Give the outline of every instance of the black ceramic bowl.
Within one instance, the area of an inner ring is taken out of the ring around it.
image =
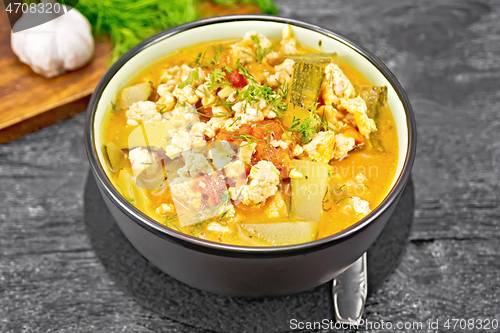
[[[138,251],[152,263],[169,275],[193,287],[221,294],[235,296],[272,296],[290,294],[306,290],[327,282],[345,270],[363,254],[377,238],[393,211],[409,178],[416,151],[416,126],[411,106],[403,89],[389,69],[369,51],[345,37],[320,27],[295,20],[271,16],[249,15],[238,15],[205,19],[175,27],[160,33],[142,42],[125,54],[110,68],[101,80],[92,96],[85,120],[85,144],[91,168],[105,202],[122,231]],[[108,112],[119,91],[145,68],[177,49],[204,42],[229,38],[241,37],[248,31],[257,31],[271,38],[280,38],[281,31],[289,23],[298,42],[311,47],[320,48],[325,52],[337,52],[341,59],[359,70],[374,84],[388,86],[388,99],[397,127],[400,151],[398,168],[390,191],[383,202],[368,215],[350,228],[326,238],[303,244],[277,247],[244,247],[215,243],[192,237],[168,228],[147,217],[122,197],[109,180],[102,154],[102,130],[104,115]]]

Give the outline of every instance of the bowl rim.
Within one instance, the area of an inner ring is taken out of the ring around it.
[[[298,20],[276,16],[254,14],[248,15],[231,15],[206,18],[176,26],[158,33],[139,43],[119,58],[107,71],[97,85],[91,97],[85,117],[84,130],[84,136],[85,146],[91,169],[98,183],[105,193],[125,215],[141,227],[161,238],[190,249],[218,256],[248,258],[280,257],[302,255],[320,250],[343,242],[353,237],[365,229],[382,214],[400,196],[408,181],[415,158],[417,143],[416,120],[409,100],[402,86],[388,67],[370,51],[349,38],[325,28]],[[126,200],[111,183],[104,170],[97,156],[94,140],[94,125],[95,115],[100,98],[108,83],[124,64],[137,54],[150,46],[170,37],[190,29],[221,23],[229,23],[238,21],[258,21],[282,23],[310,30],[336,40],[352,49],[368,60],[391,83],[401,102],[405,111],[408,130],[408,148],[402,170],[393,187],[380,204],[369,214],[351,226],[330,236],[309,242],[291,245],[267,247],[256,247],[233,245],[213,242],[188,235],[167,227],[159,223],[140,211]]]

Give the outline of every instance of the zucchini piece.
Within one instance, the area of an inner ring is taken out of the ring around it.
[[[167,134],[167,130],[173,128],[172,122],[168,121],[161,121],[161,122],[141,124],[133,129],[128,137],[128,144],[127,148],[131,149],[137,147],[160,147],[164,148],[170,143],[171,137]]]
[[[385,151],[382,145],[378,136],[378,131],[371,133],[367,141],[370,146],[371,147],[382,152],[384,152]]]
[[[330,176],[334,174],[334,168],[326,163],[303,160],[294,160],[293,162],[296,170],[304,175],[304,179],[291,179],[292,192],[291,199],[291,212],[299,218],[305,220],[319,222],[322,212],[322,201],[330,183]]]
[[[123,162],[125,158],[125,155],[119,147],[113,142],[109,142],[108,144],[104,145],[104,149],[103,147],[105,159],[109,169],[114,173],[118,172],[121,168]]]
[[[289,103],[288,108],[286,113],[287,117],[284,117],[283,122],[285,126],[290,127],[292,126],[293,119],[298,119],[302,120],[309,117],[309,110],[314,106],[318,99],[323,79],[325,75],[325,71],[323,67],[301,61],[297,61],[294,66],[294,73],[293,73],[291,86],[288,98]]]
[[[338,57],[337,53],[311,53],[313,54],[293,55],[288,55],[284,58],[292,59],[296,62],[302,62],[310,64],[313,64],[324,67],[330,63],[337,63]]]
[[[130,107],[129,106],[136,102],[143,101],[147,101],[149,97],[153,91],[153,84],[150,82],[145,82],[137,84],[124,88],[121,93],[120,96],[121,103],[126,107]]]
[[[289,245],[309,242],[315,239],[318,231],[318,222],[302,221],[298,221],[296,222],[277,222],[265,223],[241,224],[241,227],[246,230],[249,234],[253,235],[275,246]]]
[[[303,108],[309,109],[317,102],[325,73],[324,68],[304,62],[296,62],[294,66],[294,70],[290,92],[290,103]]]
[[[379,115],[381,107],[385,105],[387,101],[387,86],[377,86],[355,85],[355,90],[358,95],[364,100],[367,106],[367,116],[377,122]],[[385,151],[381,143],[377,131],[371,133],[369,138],[367,142],[371,147],[382,152]]]
[[[387,101],[387,86],[374,86],[358,85],[354,86],[356,92],[365,102],[367,106],[367,113],[368,117],[376,121],[379,115],[380,109]]]

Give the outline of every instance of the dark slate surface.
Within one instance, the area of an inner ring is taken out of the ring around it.
[[[225,332],[260,332],[264,333],[288,331],[291,317],[301,321],[320,321],[325,318],[333,320],[331,282],[310,291],[284,297],[264,298],[244,298],[222,297],[192,288],[168,276],[155,267],[139,254],[127,240],[113,219],[102,199],[92,174],[90,174],[86,185],[84,203],[84,214],[87,230],[93,249],[105,268],[108,275],[115,283],[140,304],[160,315],[191,326]],[[380,236],[368,252],[368,265],[369,269],[368,280],[370,293],[375,293],[397,264],[406,246],[414,212],[414,193],[413,184],[410,180],[394,213]]]
[[[500,319],[500,214],[499,201],[500,185],[500,1],[379,0],[375,1],[279,0],[282,15],[321,25],[346,35],[361,43],[382,59],[397,76],[407,91],[416,114],[419,138],[418,154],[413,173],[415,196],[414,222],[402,256],[392,274],[387,275],[368,299],[365,317],[372,322],[423,322],[440,320],[440,333],[446,319]],[[100,255],[84,218],[84,191],[88,169],[82,138],[83,115],[73,118],[0,147],[0,332],[207,332],[197,327],[213,327],[214,323],[199,322],[192,326],[163,317],[159,311],[145,306],[116,276]]]

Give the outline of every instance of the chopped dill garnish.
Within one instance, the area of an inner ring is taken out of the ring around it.
[[[330,191],[329,188],[327,188],[323,197],[322,203],[322,207],[324,211],[328,211],[332,208],[331,204],[329,205],[327,204],[331,201],[330,200],[334,203],[338,205],[346,199],[352,198],[351,196],[347,196],[341,197],[344,193],[343,188],[347,185],[345,184],[341,185],[336,183]],[[339,186],[338,188],[336,187]]]
[[[224,211],[218,218],[218,221],[222,221],[220,220],[224,219],[225,215],[230,211],[228,210]]]
[[[115,112],[117,111],[118,103],[117,101],[111,101],[111,103],[112,111]]]
[[[199,79],[199,75],[198,71],[194,70],[192,70],[188,78],[184,81],[178,84],[178,88],[181,89]]]
[[[291,197],[289,201],[284,200],[285,202],[286,207],[287,211],[287,218],[290,218],[291,199]]]
[[[166,108],[166,106],[163,106],[163,108],[162,106],[158,112],[161,114],[162,114],[166,111],[164,111]]]
[[[258,83],[253,77],[249,71],[240,63],[239,59],[237,59],[237,61],[236,65],[238,69],[238,73],[240,74],[249,81],[253,83],[254,84],[258,84]]]
[[[177,214],[174,214],[172,217],[169,213],[166,218],[164,224],[165,222],[165,225],[171,228],[173,228],[180,232],[182,232],[180,228],[176,225],[177,224],[172,223],[179,220]]]
[[[210,61],[213,65],[217,65],[216,66],[220,64],[221,56],[222,52],[230,48],[226,47],[225,47],[221,44],[220,44],[216,47],[218,48],[213,47],[214,51],[214,57],[210,59]]]
[[[204,65],[203,64],[207,50],[206,49],[203,53],[201,52],[198,54],[194,61],[194,65],[200,67],[209,67]]]
[[[230,83],[225,81],[224,81],[226,74],[223,70],[219,68],[215,68],[210,75],[208,80],[207,87],[211,89],[214,89],[223,86],[230,85]]]
[[[126,1],[120,0],[79,0],[75,6],[89,21],[92,28],[93,35],[98,39],[109,37],[113,46],[111,63],[116,61],[120,56],[141,41],[163,30],[201,18],[204,14],[200,12],[199,6],[202,0],[170,0],[166,1],[161,0]],[[216,4],[228,7],[233,7],[238,3],[258,5],[262,14],[270,14],[275,15],[279,12],[272,0],[213,0]]]
[[[302,145],[309,143],[314,135],[318,132],[320,128],[320,124],[319,120],[315,117],[309,117],[302,120],[294,117],[292,121],[292,125],[290,127],[290,131],[295,132],[300,136],[296,137]]]
[[[240,116],[234,119],[234,121],[230,124],[229,128],[233,126],[237,121],[241,120],[241,116]]]
[[[262,63],[264,57],[268,55],[269,53],[273,51],[273,50],[276,45],[276,43],[274,43],[270,46],[266,48],[263,49],[261,45],[260,44],[260,40],[257,34],[251,36],[252,39],[255,43],[255,52],[254,50],[255,55],[255,59],[258,63]]]
[[[230,191],[229,193],[228,189],[223,189],[225,190],[221,192],[223,193],[219,193],[220,199],[221,197],[221,203],[217,206],[224,207],[230,202],[231,198]]]
[[[249,134],[243,133],[234,132],[230,132],[220,131],[220,133],[228,134],[229,135],[235,138],[245,140],[252,143],[255,142],[251,139],[253,139],[257,141],[261,140],[256,137]]]

